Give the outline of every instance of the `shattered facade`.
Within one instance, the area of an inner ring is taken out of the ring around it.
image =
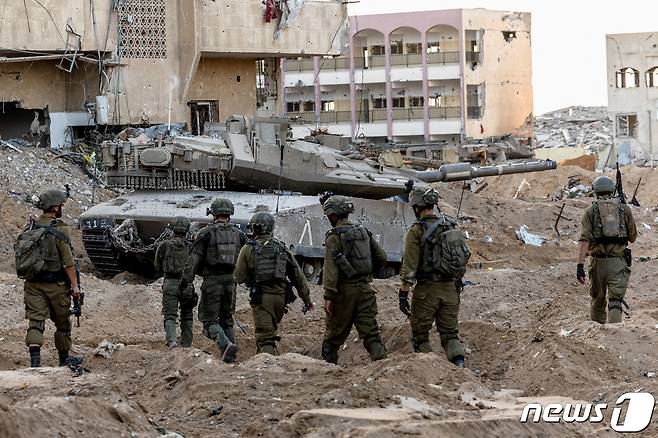
[[[613,121],[615,138],[612,159],[624,164],[632,162],[639,164],[652,164],[658,155],[658,34],[654,33],[634,33],[606,35],[608,91],[608,108]]]
[[[285,62],[283,70],[287,116],[298,120],[294,133],[298,138],[308,134],[310,129],[323,129],[354,138],[364,135],[375,141],[418,142],[440,141],[457,142],[466,138],[481,139],[512,134],[533,138],[532,118],[533,98],[531,80],[531,17],[529,13],[502,12],[479,9],[458,9],[358,16],[350,17],[350,52],[339,57],[289,58]]]
[[[216,122],[236,113],[255,116],[258,105],[272,113],[281,112],[279,58],[286,56],[338,54],[346,19],[346,6],[335,0],[295,2],[295,10],[287,11],[287,3],[277,1],[274,6],[284,9],[274,14],[259,0],[222,0],[207,2],[192,0],[124,0],[87,2],[82,0],[52,0],[43,5],[38,2],[10,2],[4,6],[0,24],[0,133],[5,139],[16,134],[9,131],[13,121],[27,120],[24,131],[30,126],[35,109],[38,113],[39,124],[48,126],[53,146],[63,145],[71,141],[71,126],[149,124],[185,122],[193,132],[202,131],[203,122]]]

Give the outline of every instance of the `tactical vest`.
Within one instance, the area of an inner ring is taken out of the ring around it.
[[[190,244],[187,240],[179,238],[174,238],[165,242],[165,251],[162,264],[162,269],[165,274],[180,276],[183,273],[187,259],[190,253]]]
[[[256,240],[251,240],[247,243],[253,246],[254,263],[255,267],[255,283],[263,283],[274,280],[285,280],[286,276],[288,259],[285,245],[281,242],[274,238],[271,238],[262,243]]]
[[[232,224],[224,223],[218,223],[211,226],[209,233],[209,240],[206,257],[205,261],[207,265],[215,267],[221,266],[226,267],[234,267],[237,261],[241,245],[240,238],[241,233],[239,229]]]
[[[623,206],[618,198],[606,198],[604,199],[597,199],[592,206],[593,215],[592,232],[593,239],[599,243],[626,243],[628,239],[627,228],[625,213]]]
[[[54,227],[63,222],[59,220],[54,220],[48,225],[39,225],[33,222],[29,228],[20,234],[14,245],[15,255],[15,263],[18,277],[30,281],[53,281],[65,280],[66,276],[63,271],[63,264],[57,248],[57,239],[62,240],[70,246],[70,239]],[[57,278],[52,274],[61,274]]]
[[[471,253],[466,243],[466,239],[463,233],[457,229],[457,223],[441,214],[441,217],[421,220],[417,223],[423,227],[423,234],[421,238],[422,257],[421,266],[418,275],[418,279],[445,280],[462,278],[466,271],[466,267]]]
[[[352,278],[372,274],[373,266],[370,242],[371,234],[366,228],[360,225],[345,225],[334,228],[331,232],[339,236],[341,244],[341,253],[333,255],[337,264],[343,274],[348,278]]]

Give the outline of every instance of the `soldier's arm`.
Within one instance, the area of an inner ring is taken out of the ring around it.
[[[193,244],[182,275],[182,279],[188,283],[192,283],[196,274],[204,260],[210,235],[204,229],[199,232]]]
[[[306,305],[311,304],[310,293],[310,288],[305,275],[293,255],[287,247],[286,249],[286,253],[288,261],[286,271],[288,277],[297,291],[299,296]]]
[[[625,213],[627,225],[627,233],[628,241],[631,243],[635,242],[638,234],[632,211],[632,210],[629,206],[625,205]]]
[[[163,259],[165,251],[165,242],[163,242],[159,244],[155,254],[154,261],[154,267],[157,274],[159,275],[162,273]]]
[[[57,229],[69,239],[68,243],[58,238],[56,240],[57,249],[65,272],[70,283],[74,298],[79,298],[80,294],[75,262],[70,242],[71,236],[70,227],[64,224],[56,227]]]
[[[585,211],[581,220],[581,234],[579,240],[579,244],[577,258],[577,264],[584,264],[587,254],[589,243],[593,240],[592,231],[592,221],[590,215],[591,208]]]
[[[402,285],[401,290],[405,291],[409,291],[416,281],[416,277],[420,262],[421,253],[421,248],[420,241],[423,230],[421,226],[415,225],[407,232],[405,239],[405,249],[401,272]]]
[[[233,276],[235,283],[240,284],[246,283],[248,279],[249,271],[249,262],[251,255],[251,250],[252,248],[248,245],[244,245],[241,249],[238,258],[234,271]]]
[[[339,269],[334,259],[334,252],[339,250],[338,236],[332,234],[327,237],[325,244],[325,253],[323,271],[323,280],[324,296],[325,300],[333,301],[337,298],[338,292],[337,286],[339,277]]]

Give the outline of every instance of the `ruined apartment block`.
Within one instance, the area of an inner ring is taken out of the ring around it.
[[[284,69],[286,108],[288,116],[296,119],[294,134],[301,138],[317,127],[354,138],[364,135],[377,142],[456,142],[467,138],[478,139],[515,134],[527,138],[533,137],[531,121],[533,104],[531,77],[531,17],[529,13],[502,12],[479,9],[460,9],[358,16],[350,16],[350,51],[342,56],[286,59]]]
[[[76,128],[93,125],[150,125],[164,123],[186,123],[193,133],[203,132],[205,122],[217,122],[232,114],[255,115],[258,108],[265,113],[281,113],[282,106],[279,59],[286,56],[339,54],[346,22],[346,7],[338,0],[294,1],[301,8],[285,12],[285,3],[274,0],[223,0],[209,1],[187,0],[117,0],[111,1],[51,0],[47,2],[5,2],[0,20],[0,135],[4,138],[43,133],[49,134],[53,147],[71,143]]]
[[[654,33],[634,33],[606,35],[608,91],[608,111],[613,120],[615,137],[614,145],[608,157],[604,157],[606,165],[611,166],[617,161],[621,164],[627,164],[632,161],[638,164],[651,164],[658,158],[658,34]]]

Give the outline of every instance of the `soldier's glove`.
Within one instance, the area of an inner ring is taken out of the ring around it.
[[[411,315],[411,310],[408,295],[408,291],[399,290],[399,305],[400,311],[408,317],[412,316]]]
[[[578,264],[577,265],[577,280],[582,284],[586,283],[585,282],[586,276],[584,268],[584,264],[580,263]]]
[[[188,288],[189,283],[185,279],[181,279],[179,285],[179,289],[181,292]]]

